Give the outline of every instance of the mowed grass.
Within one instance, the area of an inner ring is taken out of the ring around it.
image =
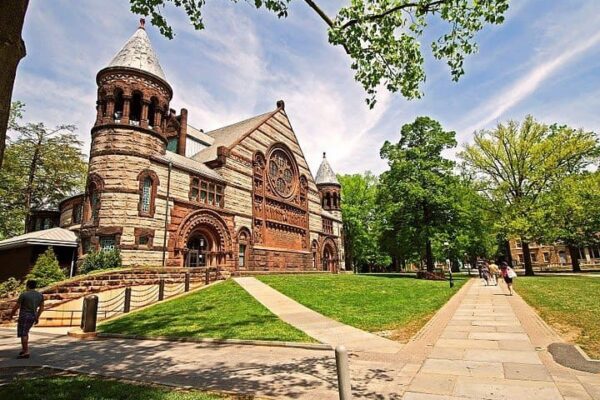
[[[0,399],[39,400],[157,400],[210,400],[235,399],[233,397],[190,390],[183,391],[169,388],[120,382],[115,380],[109,380],[80,376],[57,376],[29,379],[19,378],[6,385],[0,386]]]
[[[535,308],[543,319],[559,332],[564,338],[581,346],[591,358],[600,359],[600,278],[588,277],[573,277],[558,276],[554,277],[519,277],[515,284],[515,288],[525,301]]]
[[[234,281],[229,280],[180,298],[158,304],[147,309],[127,315],[99,325],[99,332],[133,335],[201,338],[262,340],[304,342],[315,342],[315,340],[279,319],[252,297]]]
[[[449,282],[421,280],[410,277],[394,275],[383,276],[361,275],[293,275],[291,276],[260,276],[260,280],[302,304],[322,314],[346,324],[371,332],[387,331],[394,340],[404,341],[413,336],[431,317],[468,279],[458,278],[453,289],[449,288]]]

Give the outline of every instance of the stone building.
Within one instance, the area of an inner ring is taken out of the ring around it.
[[[532,242],[529,245],[532,263],[535,266],[543,267],[546,266],[566,266],[570,268],[573,255],[576,256],[581,265],[600,265],[600,246],[589,246],[573,249],[573,251],[563,244],[558,243],[552,244],[544,244]],[[509,240],[510,251],[513,259],[513,263],[517,266],[524,266],[524,258],[521,240]]]
[[[97,116],[91,132],[92,137],[86,193],[65,199],[59,206],[58,221],[61,228],[75,232],[79,239],[79,260],[92,250],[120,248],[124,265],[188,267],[218,266],[231,271],[300,271],[315,270],[336,272],[344,268],[341,237],[340,184],[324,156],[316,177],[312,176],[287,115],[283,101],[277,101],[275,109],[207,133],[188,124],[188,111],[182,108],[179,113],[169,107],[174,93],[151,45],[142,20],[141,25],[107,66],[97,73]]]

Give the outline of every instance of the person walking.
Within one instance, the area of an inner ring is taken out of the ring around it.
[[[16,303],[11,312],[11,319],[19,310],[19,315],[17,329],[17,335],[21,340],[22,349],[17,358],[30,358],[29,347],[29,332],[33,325],[38,323],[44,308],[44,299],[42,294],[35,290],[37,286],[37,282],[34,280],[27,280],[26,287],[27,290],[21,293]]]
[[[491,279],[495,286],[498,286],[498,279],[500,274],[499,267],[492,261],[489,265],[488,267],[490,272],[490,277],[493,279]]]
[[[488,285],[489,287],[490,273],[489,267],[487,261],[484,261],[481,268],[482,277],[485,281],[487,287]]]
[[[502,262],[500,268],[501,274],[509,290],[509,295],[512,296],[513,294],[513,289],[512,291],[513,284],[513,280],[516,276],[516,275],[515,271],[511,268],[510,268],[506,262]]]

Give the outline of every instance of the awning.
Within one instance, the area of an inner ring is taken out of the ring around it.
[[[77,247],[77,235],[72,231],[65,229],[56,227],[54,228],[33,232],[0,241],[0,250],[34,245],[51,246]]]

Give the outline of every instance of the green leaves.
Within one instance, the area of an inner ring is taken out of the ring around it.
[[[31,272],[26,276],[26,280],[30,280],[32,279],[37,281],[37,287],[41,288],[46,287],[56,282],[66,279],[66,275],[62,269],[61,269],[55,254],[51,247],[49,247],[44,253],[39,255]]]
[[[408,100],[422,97],[421,85],[425,81],[424,58],[421,47],[422,38],[430,23],[440,22],[449,29],[431,44],[432,54],[436,59],[445,61],[449,65],[452,78],[456,82],[464,73],[464,59],[478,50],[474,36],[488,24],[501,24],[509,5],[508,0],[351,0],[349,5],[340,9],[334,18],[330,18],[314,0],[303,0],[327,24],[329,43],[343,47],[352,60],[351,67],[355,72],[355,80],[361,84],[367,93],[366,103],[372,108],[375,104],[377,91],[381,88],[394,93],[399,92]],[[160,11],[169,4],[183,8],[196,30],[205,29],[201,10],[207,0],[130,0],[132,12],[151,17],[151,21],[167,38],[173,38],[173,31]],[[245,0],[258,8],[264,8],[274,13],[280,18],[287,17],[290,0]],[[437,17],[438,21],[433,21],[433,17]],[[230,0],[236,3],[240,0]]]

